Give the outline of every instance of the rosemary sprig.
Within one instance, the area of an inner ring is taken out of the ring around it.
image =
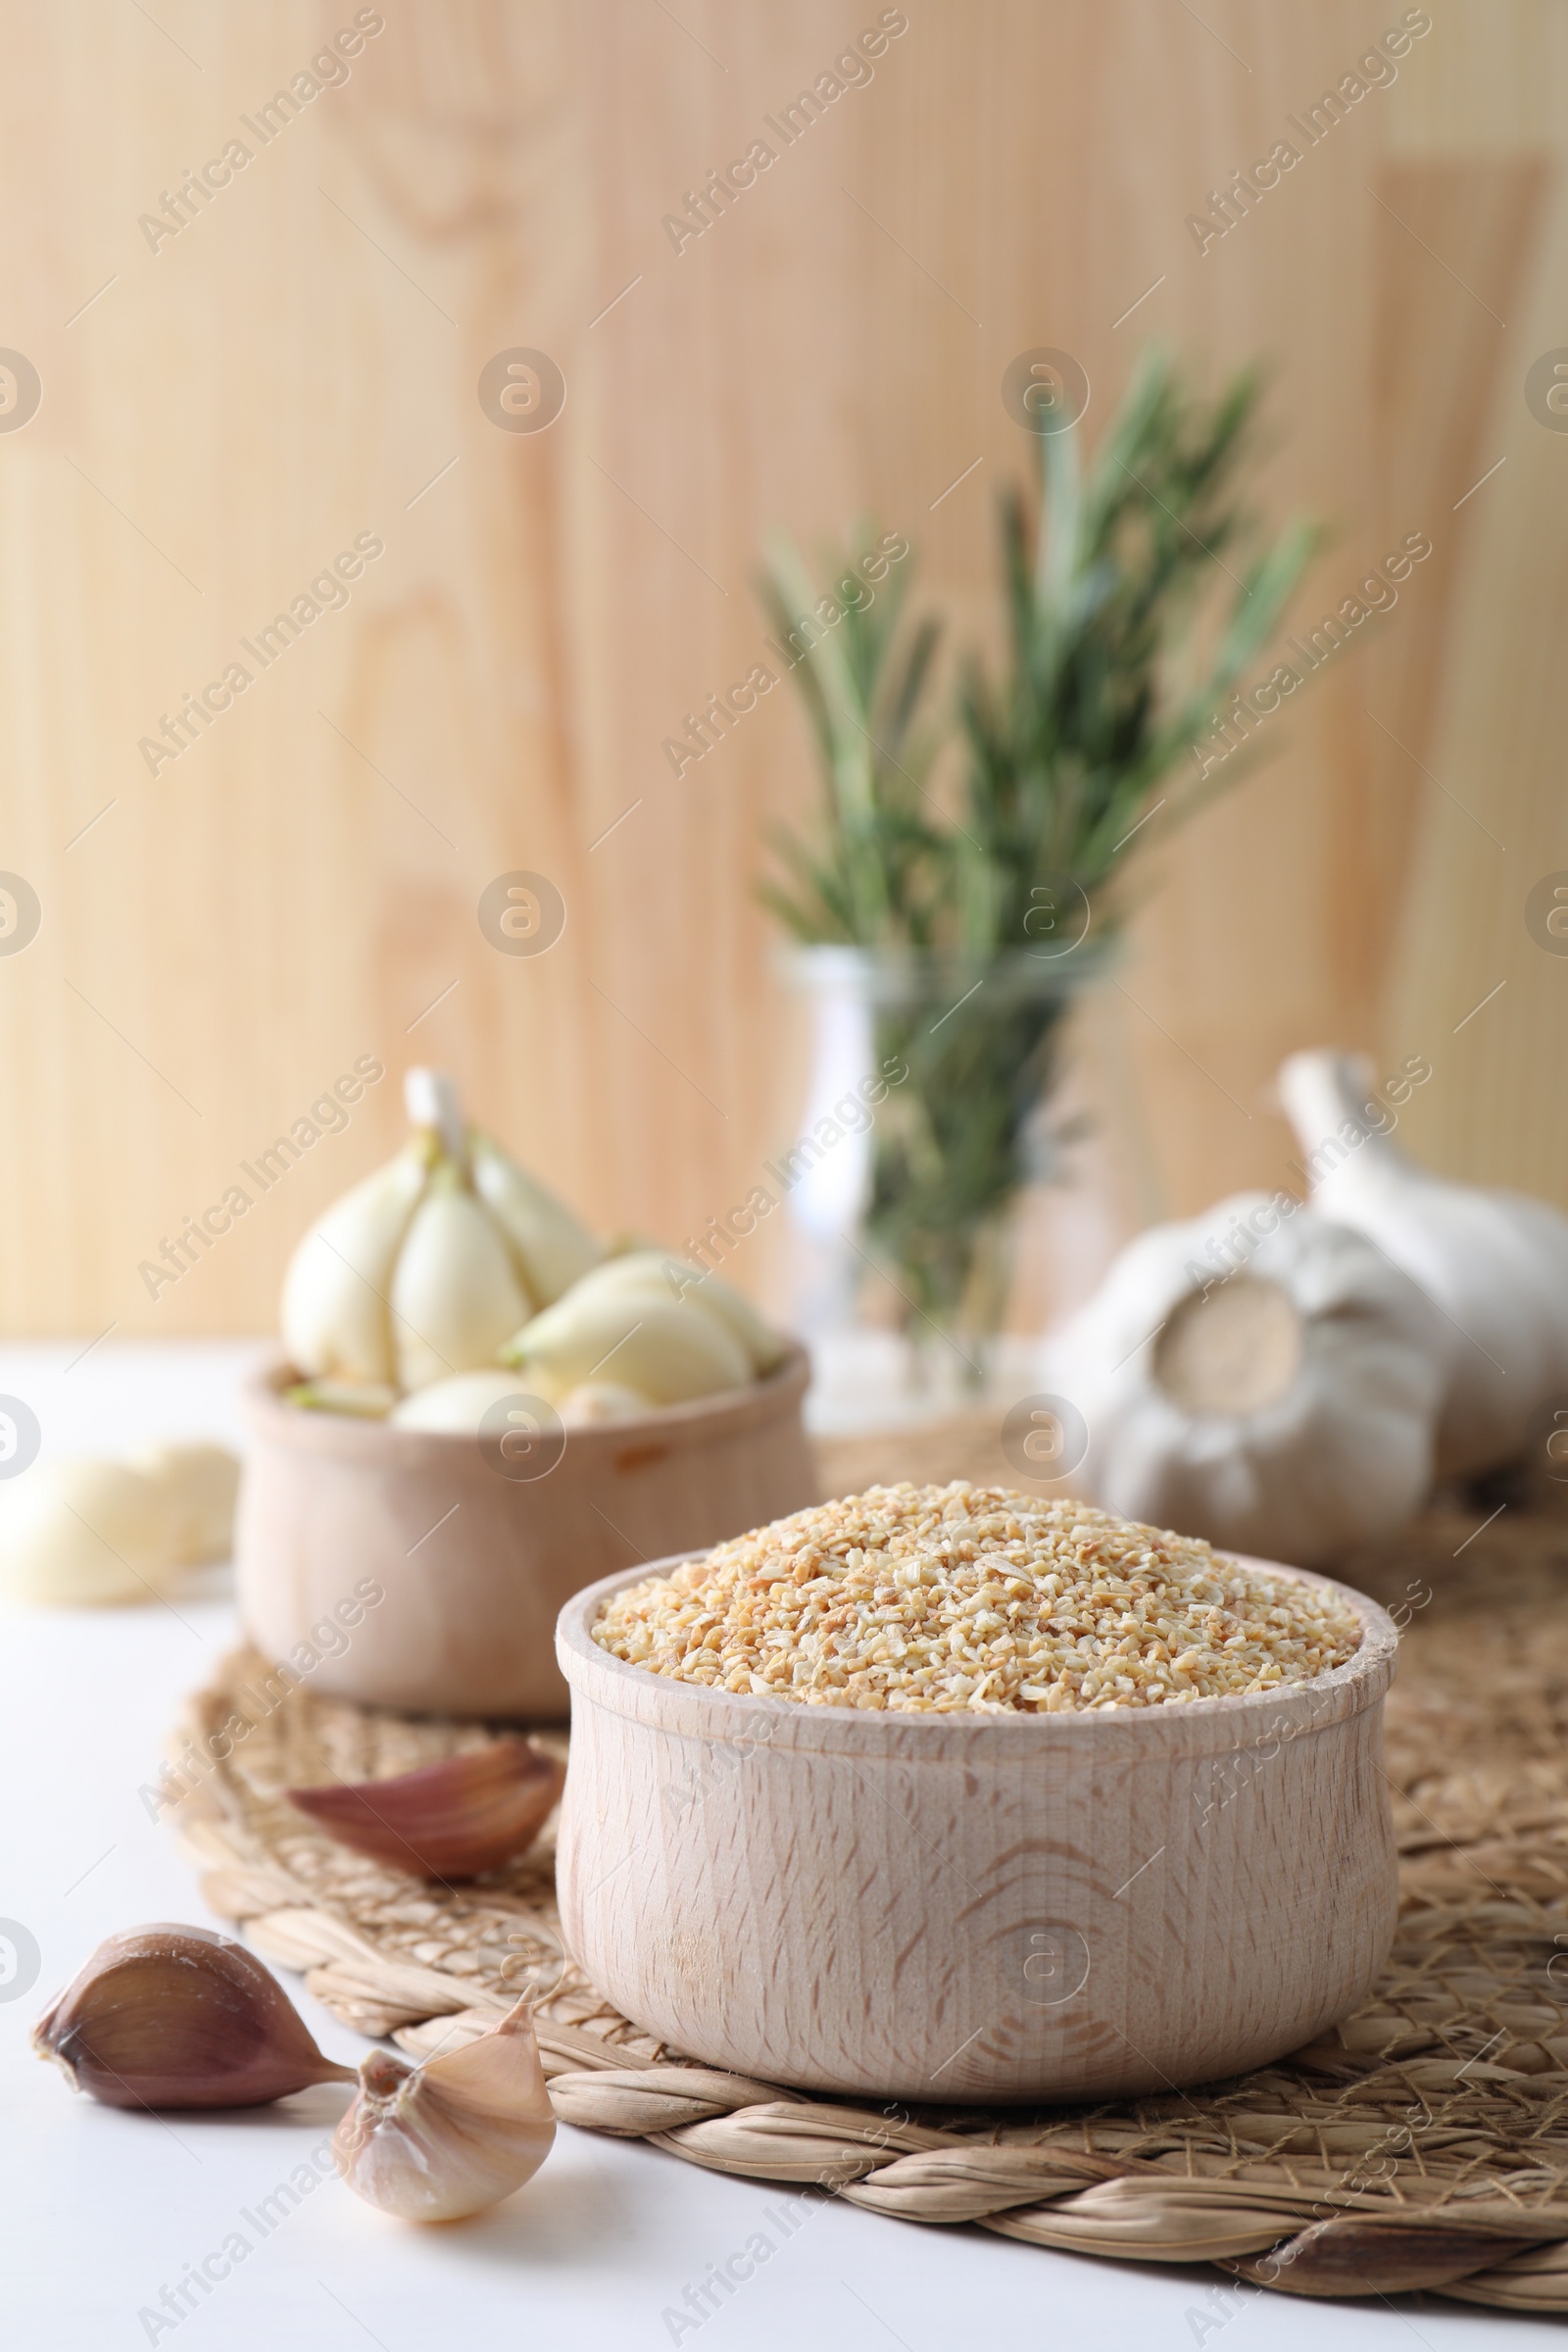
[[[1167,795],[1156,825],[1147,812],[1270,637],[1317,542],[1316,526],[1298,519],[1262,549],[1237,479],[1253,444],[1260,386],[1256,370],[1245,370],[1211,403],[1189,392],[1166,352],[1147,351],[1088,468],[1080,461],[1076,428],[1036,438],[1036,494],[1006,493],[1000,523],[1009,660],[997,679],[972,656],[962,666],[956,708],[966,765],[958,817],[943,813],[926,783],[943,735],[921,712],[941,630],[930,617],[904,628],[908,574],[892,568],[869,603],[852,603],[817,584],[788,539],[770,540],[760,594],[783,644],[796,632],[793,671],[819,754],[825,795],[817,825],[808,835],[781,826],[772,839],[783,872],[761,884],[762,899],[801,942],[956,948],[981,955],[1026,946],[1032,887],[1045,880],[1074,884],[1101,906],[1131,840],[1144,852],[1204,800],[1196,771]],[[1202,620],[1210,622],[1212,653],[1184,683],[1184,660]],[[874,540],[865,530],[828,576],[859,584],[855,563]],[[842,611],[834,623],[801,627],[828,599]]]
[[[1000,1310],[997,1235],[1017,1189],[1050,1162],[1037,1112],[1052,1083],[1070,987],[1041,959],[1035,990],[1014,983],[1042,905],[1082,895],[1103,939],[1123,917],[1123,869],[1214,794],[1188,759],[1231,690],[1262,653],[1317,542],[1316,526],[1298,519],[1264,542],[1240,485],[1256,434],[1259,375],[1246,369],[1209,402],[1188,390],[1167,353],[1147,351],[1087,467],[1074,429],[1037,438],[1034,495],[1009,491],[1000,516],[1007,658],[996,675],[973,655],[962,663],[951,719],[962,763],[955,813],[944,809],[928,783],[945,732],[923,710],[939,637],[934,620],[905,625],[907,574],[890,572],[869,603],[849,598],[871,534],[858,533],[832,594],[821,591],[788,540],[770,541],[761,595],[790,659],[819,754],[824,794],[815,826],[773,834],[778,869],[760,892],[799,942],[947,953],[923,959],[950,1004],[903,999],[876,1011],[877,1054],[902,1054],[911,1074],[878,1124],[866,1230],[904,1294],[923,1316],[983,1331]],[[967,998],[950,1003],[955,962],[982,976]],[[1247,753],[1225,764],[1227,784],[1253,762]]]
[[[877,539],[862,527],[843,560],[829,567],[830,588],[818,588],[794,545],[780,533],[769,541],[760,594],[802,698],[817,749],[825,791],[820,826],[814,839],[778,826],[771,839],[785,875],[760,885],[760,896],[797,939],[808,944],[934,945],[941,917],[945,821],[925,783],[936,745],[935,731],[922,722],[922,707],[941,631],[933,618],[902,628],[908,573],[888,564],[879,582],[866,576],[866,560]]]

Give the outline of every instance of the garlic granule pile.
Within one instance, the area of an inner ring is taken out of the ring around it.
[[[1199,1541],[1128,1522],[1072,1499],[1048,1500],[957,1481],[945,1487],[884,1486],[786,1517],[612,1597],[592,1629],[594,1640],[620,1660],[683,1681],[812,1704],[913,1710],[1028,1713],[1150,1706],[1247,1693],[1307,1681],[1344,1663],[1360,1644],[1356,1614],[1321,1589],[1241,1566]]]

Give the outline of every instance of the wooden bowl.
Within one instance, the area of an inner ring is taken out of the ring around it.
[[[312,1690],[385,1708],[469,1717],[558,1721],[567,1714],[568,1692],[557,1667],[551,1633],[563,1602],[588,1580],[677,1549],[689,1554],[813,1501],[818,1487],[800,1412],[810,1365],[797,1345],[773,1373],[752,1386],[619,1423],[570,1430],[556,1467],[531,1481],[500,1474],[472,1436],[415,1431],[286,1404],[279,1394],[296,1376],[279,1362],[249,1383],[242,1402],[251,1439],[238,1504],[235,1558],[240,1610],[249,1637],[267,1656],[283,1663],[304,1643],[318,1663],[299,1657]],[[374,1585],[385,1596],[366,1606],[359,1583]]]
[[[1351,1661],[1311,1683],[1262,1694],[1142,1710],[1005,1717],[870,1711],[738,1695],[666,1678],[614,1659],[589,1637],[604,1602],[637,1576],[609,1576],[566,1604],[556,1639],[572,1696],[571,1748],[557,1867],[563,1921],[570,1950],[623,2014],[679,2051],[723,2068],[807,2088],[924,2101],[996,2103],[1121,2098],[1238,2074],[1311,2041],[1364,1998],[1391,1949],[1396,1907],[1396,1854],[1382,1757],[1382,1715],[1398,1638],[1382,1608],[1329,1579],[1260,1561],[1254,1565],[1339,1592],[1363,1620],[1363,1641]]]

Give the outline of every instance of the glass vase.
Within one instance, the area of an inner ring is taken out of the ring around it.
[[[1077,997],[1106,970],[1115,943],[1088,940],[1059,954],[1012,950],[991,956],[829,947],[791,950],[785,967],[811,1009],[809,1081],[796,1144],[773,1168],[785,1189],[794,1245],[794,1320],[806,1336],[819,1341],[854,1327],[859,1301],[878,1288],[907,1345],[916,1383],[956,1357],[964,1388],[984,1386],[1007,1309],[1012,1213],[1023,1187],[1053,1177],[1059,1150],[1049,1112],[1059,1075],[1064,1022]]]

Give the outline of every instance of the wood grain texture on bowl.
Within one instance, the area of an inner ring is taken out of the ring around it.
[[[571,1755],[557,1862],[563,1921],[574,1957],[623,2013],[672,2046],[713,2065],[819,2090],[975,2103],[1120,2098],[1235,2075],[1308,2042],[1364,1998],[1391,1947],[1396,1907],[1396,1854],[1382,1753],[1382,1717],[1398,1637],[1377,1603],[1303,1570],[1249,1563],[1340,1592],[1362,1620],[1362,1643],[1348,1663],[1310,1683],[1177,1706],[1024,1715],[875,1711],[739,1695],[659,1675],[611,1657],[588,1632],[608,1596],[649,1570],[612,1575],[567,1603],[557,1631],[562,1668],[572,1688]]]
[[[673,1550],[697,1551],[815,1499],[815,1471],[800,1411],[810,1369],[804,1349],[793,1346],[775,1372],[750,1386],[628,1421],[569,1430],[564,1454],[546,1477],[514,1481],[491,1468],[473,1436],[413,1431],[284,1403],[289,1368],[273,1363],[248,1385],[243,1400],[250,1441],[235,1532],[236,1572],[242,1622],[257,1647],[281,1662],[368,1578],[385,1594],[311,1672],[312,1687],[331,1695],[408,1712],[550,1722],[567,1714],[567,1690],[557,1663],[552,1633],[562,1604],[584,1584]]]

